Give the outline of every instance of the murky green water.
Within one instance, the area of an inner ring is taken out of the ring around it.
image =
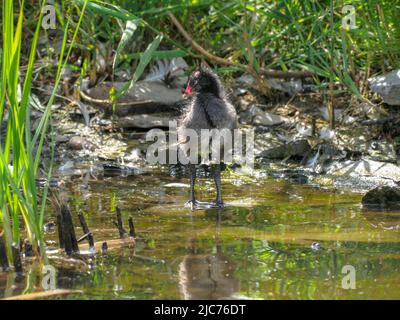
[[[181,186],[167,186],[172,183],[187,183],[186,179],[178,180],[162,172],[155,176],[150,173],[128,177],[90,178],[87,184],[77,177],[70,191],[71,207],[75,213],[80,208],[85,214],[96,241],[118,239],[118,232],[113,223],[114,215],[110,210],[113,197],[118,200],[127,229],[128,216],[133,216],[138,238],[135,248],[111,248],[105,256],[97,254],[91,262],[86,256],[81,263],[76,259],[67,264],[58,258],[52,261],[57,267],[57,288],[82,290],[81,292],[62,295],[68,299],[200,299],[235,298],[272,299],[400,299],[400,213],[379,213],[363,212],[359,204],[362,195],[320,190],[305,184],[301,185],[285,180],[266,179],[256,180],[225,179],[223,185],[225,200],[230,206],[221,210],[216,209],[191,211],[182,207],[188,196],[188,189]],[[32,291],[41,291],[37,271],[33,268],[21,279],[16,281],[14,273],[0,273],[0,298]],[[202,180],[197,192],[201,200],[212,200],[214,196],[212,180]],[[353,266],[355,271],[355,289],[344,289],[342,283],[345,276],[342,272],[345,265]],[[58,239],[54,234],[47,236],[48,240]],[[77,234],[82,236],[82,230],[78,227]]]

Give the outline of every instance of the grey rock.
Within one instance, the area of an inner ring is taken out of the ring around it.
[[[335,176],[348,177],[358,177],[362,176],[369,177],[377,177],[388,180],[396,182],[400,181],[400,167],[394,164],[390,163],[376,161],[372,160],[363,159],[356,161],[351,161],[335,162],[328,168],[327,173]]]
[[[373,92],[378,93],[382,96],[384,102],[390,105],[400,105],[400,69],[398,69],[384,75],[374,77],[369,79],[370,88]]]
[[[397,160],[397,156],[394,143],[390,143],[387,141],[369,141],[368,146],[368,154],[367,158],[378,161],[389,162],[394,162],[394,164]]]
[[[312,182],[324,186],[332,186],[337,188],[363,191],[367,191],[376,187],[388,186],[393,187],[398,186],[397,182],[400,181],[400,167],[390,163],[376,161],[365,159],[354,161],[350,160],[344,161],[334,161],[324,167],[325,173],[326,174],[312,177]]]
[[[94,149],[94,145],[91,142],[84,138],[80,136],[72,136],[68,142],[68,147],[74,150],[84,150],[82,149],[92,150]]]
[[[182,95],[181,88],[170,88],[164,82],[150,81],[138,81],[134,86],[118,99],[118,102],[133,103],[143,102],[154,103],[164,105],[174,105],[182,100]],[[86,94],[95,99],[103,99],[101,100],[109,99],[109,93],[113,84],[110,82],[104,82],[99,85],[86,91]],[[118,91],[122,89],[126,83],[124,82],[115,82],[114,85],[115,90]]]
[[[79,136],[75,136],[71,137],[68,143],[68,145],[71,149],[76,150],[80,150],[84,149],[84,144],[86,143],[85,139]]]
[[[310,168],[314,170],[314,172],[322,173],[326,164],[336,160],[342,160],[347,156],[347,152],[343,150],[338,149],[334,144],[329,144],[325,143],[323,144],[319,144],[314,151],[310,156],[305,163],[306,167]]]
[[[60,173],[69,171],[73,169],[74,167],[74,162],[70,160],[68,160],[68,161],[59,167],[58,170]]]
[[[261,115],[265,112],[262,110],[253,103],[248,110],[253,117],[259,115]]]
[[[274,133],[270,132],[266,132],[260,133],[256,132],[255,136],[254,145],[254,152],[256,157],[259,157],[262,153],[263,151],[273,149],[278,147],[282,145],[282,143]]]
[[[247,85],[253,85],[255,81],[254,77],[250,76],[252,75],[246,74],[241,75],[237,80],[240,83]]]
[[[244,100],[244,102],[239,101],[239,109],[244,111],[239,114],[239,122],[242,124],[252,124],[253,122],[254,117],[263,113],[263,111],[254,104],[251,103]]]
[[[390,142],[387,140],[371,140],[371,136],[378,135],[381,129],[377,127],[367,126],[358,127],[354,126],[351,128],[339,129],[335,131],[335,135],[333,141],[337,148],[343,150],[347,150],[354,153],[362,154],[366,159],[384,162],[391,162],[395,163],[397,160],[396,148],[394,142]]]
[[[288,121],[288,119],[284,117],[267,112],[262,112],[264,113],[258,114],[254,117],[253,122],[256,125],[260,125],[269,126],[281,124]]]
[[[260,157],[264,158],[273,159],[284,159],[288,157],[292,157],[303,158],[308,155],[309,155],[311,151],[311,147],[307,140],[296,140],[298,141],[293,141],[283,145],[267,150],[261,151]]]
[[[362,199],[362,203],[363,207],[370,209],[387,210],[400,210],[400,188],[394,187],[385,186],[383,187],[378,187],[373,189],[369,191],[364,195]]]
[[[321,115],[324,120],[328,121],[330,120],[330,116],[329,111],[327,106],[322,106],[318,108],[318,109]],[[339,109],[334,109],[334,112],[335,120],[340,122],[342,120],[343,114],[343,110]]]
[[[242,124],[251,124],[253,120],[253,116],[250,111],[246,111],[239,113],[239,123]]]
[[[71,139],[67,136],[63,135],[60,135],[60,134],[56,136],[56,143],[65,143],[69,141]]]
[[[268,79],[267,78],[267,83],[271,88],[284,92],[291,94],[294,94],[300,92],[304,91],[302,81],[301,79],[293,79],[288,81],[283,79],[279,79],[272,78]]]
[[[141,128],[145,129],[154,128],[163,128],[169,126],[169,121],[173,120],[172,116],[150,115],[143,114],[137,115],[128,116],[121,118],[117,121],[117,126],[121,128]]]

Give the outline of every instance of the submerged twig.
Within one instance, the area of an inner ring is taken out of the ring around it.
[[[71,214],[69,206],[66,204],[61,204],[58,214],[61,217],[57,218],[61,225],[61,235],[58,237],[63,239],[64,248],[67,255],[71,255],[73,253],[79,253],[79,248],[74,228]]]
[[[65,249],[64,236],[63,231],[63,227],[61,214],[57,214],[57,218],[56,216],[57,222],[57,226],[59,242],[59,246],[61,249]]]
[[[116,225],[118,229],[119,233],[121,239],[126,237],[127,233],[123,226],[121,212],[120,208],[117,205],[116,210],[116,219],[117,217]]]
[[[102,254],[103,255],[107,254],[108,249],[108,245],[107,242],[104,241],[101,246],[101,250]]]
[[[136,237],[135,226],[134,228],[133,219],[131,216],[128,221],[129,225],[129,235],[134,238]]]
[[[96,241],[94,244],[95,251],[98,252],[102,252],[108,253],[106,252],[110,251],[125,247],[134,248],[136,243],[135,239],[130,237],[126,237],[122,239],[113,239],[105,241],[104,240],[100,241]],[[88,244],[84,243],[79,246],[81,251],[85,251],[89,249]]]
[[[58,289],[55,290],[45,291],[18,295],[5,298],[4,300],[25,300],[40,299],[45,298],[70,294],[77,293],[83,293],[81,292],[83,291],[79,290]]]

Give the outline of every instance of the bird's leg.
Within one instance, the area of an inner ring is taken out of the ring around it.
[[[219,207],[223,207],[224,205],[222,200],[221,185],[221,165],[219,164],[212,164],[211,166],[214,179],[216,188],[216,194],[217,192],[216,199],[216,206]]]
[[[189,164],[190,183],[190,195],[189,200],[185,205],[186,207],[190,207],[190,209],[194,209],[196,204],[195,195],[195,189],[194,191],[196,176],[196,169],[194,164]]]

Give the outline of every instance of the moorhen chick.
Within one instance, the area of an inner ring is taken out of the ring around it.
[[[217,75],[207,68],[202,68],[193,73],[189,78],[186,87],[185,94],[190,97],[186,108],[180,122],[178,129],[178,140],[180,144],[187,142],[187,136],[184,129],[194,129],[200,138],[201,129],[227,129],[231,131],[233,141],[233,131],[237,126],[237,116],[235,108],[230,104],[225,95],[225,91]],[[219,162],[211,164],[211,171],[214,178],[216,189],[216,200],[215,204],[200,202],[195,199],[195,193],[194,189],[196,176],[196,169],[195,164],[189,163],[190,181],[190,197],[185,206],[192,208],[190,209],[209,207],[223,207],[221,188],[221,164]],[[209,142],[211,146],[212,136]]]

